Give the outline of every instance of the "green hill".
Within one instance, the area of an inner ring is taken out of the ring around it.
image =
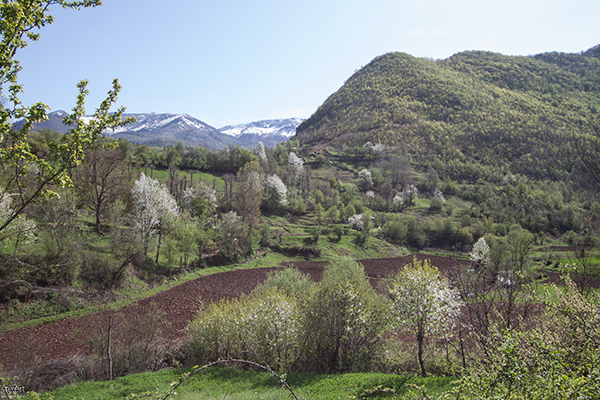
[[[334,146],[359,146],[367,142],[395,145],[418,161],[429,160],[435,156],[445,163],[452,159],[510,168],[511,172],[524,174],[534,179],[578,180],[585,182],[587,173],[580,163],[572,145],[573,139],[592,131],[598,125],[600,104],[600,45],[580,54],[548,53],[531,56],[506,56],[496,53],[476,51],[458,53],[443,61],[418,58],[402,53],[391,53],[380,56],[358,71],[310,117],[297,128],[297,138],[302,145],[324,142]]]

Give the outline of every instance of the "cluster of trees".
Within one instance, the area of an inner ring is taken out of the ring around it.
[[[207,306],[189,326],[192,362],[204,363],[225,358],[245,358],[267,365],[281,371],[299,370],[323,373],[376,370],[384,352],[386,330],[393,326],[398,331],[415,337],[419,344],[418,356],[422,375],[426,375],[423,353],[424,341],[433,337],[449,337],[457,320],[459,305],[458,294],[429,262],[415,260],[395,276],[386,281],[385,297],[377,294],[364,272],[362,265],[350,259],[341,259],[327,265],[320,283],[311,282],[307,276],[292,268],[271,274],[268,279],[254,290],[251,296],[233,300],[225,300]]]
[[[454,181],[466,170],[456,164],[445,165],[438,158],[423,166],[415,166],[410,158],[391,146],[364,144],[361,157],[354,149],[349,156],[343,150],[336,156],[326,156],[332,163],[306,165],[294,140],[268,149],[261,144],[252,150],[231,146],[220,151],[180,147],[152,148],[127,142],[101,139],[83,153],[83,162],[69,169],[73,187],[57,190],[62,199],[43,198],[27,206],[8,224],[2,244],[6,266],[3,270],[4,292],[12,296],[39,286],[70,284],[82,280],[93,286],[107,287],[119,282],[129,265],[135,265],[149,279],[163,276],[176,267],[202,266],[206,263],[228,263],[255,253],[260,246],[269,246],[276,251],[289,251],[278,246],[272,237],[278,234],[259,220],[260,214],[307,215],[314,219],[313,233],[316,244],[321,234],[328,233],[340,238],[350,228],[356,232],[357,243],[365,245],[373,234],[398,245],[416,247],[468,248],[486,233],[508,238],[524,228],[535,234],[534,241],[541,242],[545,235],[563,235],[574,244],[593,244],[594,230],[589,230],[587,236],[579,235],[600,218],[600,209],[584,192],[575,192],[563,183],[541,183],[491,167],[478,170],[476,183]],[[200,153],[204,171],[216,171],[210,181],[194,179],[197,169],[181,170],[174,157],[165,174],[148,163],[144,154],[176,154],[192,159]],[[60,135],[44,130],[28,137],[39,157],[46,155]],[[340,180],[333,172],[328,179],[313,177],[313,167],[336,171],[356,171],[353,180]],[[471,208],[457,215],[447,200],[449,196],[472,202]],[[5,195],[0,222],[8,221],[7,213],[16,211],[14,195]],[[97,238],[92,239],[80,223],[91,215]],[[31,173],[14,177],[26,189],[35,176]],[[101,248],[93,242],[109,242],[110,254]],[[429,205],[426,214],[414,213],[424,202]],[[24,276],[23,262],[31,267]],[[309,253],[318,255],[318,247],[314,246]],[[160,173],[162,184],[152,176]],[[216,250],[217,257],[205,257]],[[23,204],[21,196],[16,205]]]
[[[81,155],[79,165],[69,165],[68,171],[72,189],[46,183],[43,188],[55,191],[55,197],[24,196],[31,192],[36,172],[18,174],[5,167],[8,182],[0,203],[0,222],[5,226],[1,243],[3,263],[1,270],[3,298],[34,292],[41,286],[59,286],[85,283],[94,287],[109,287],[120,281],[129,265],[133,265],[149,279],[162,277],[177,266],[203,265],[204,254],[216,251],[213,262],[227,263],[252,254],[262,242],[268,241],[270,233],[267,226],[259,228],[259,215],[263,212],[305,212],[310,182],[302,160],[292,149],[293,143],[283,144],[268,150],[261,144],[253,151],[232,147],[219,152],[205,152],[219,164],[228,164],[217,189],[217,178],[209,182],[193,179],[194,169],[188,176],[171,164],[162,183],[152,177],[156,170],[145,165],[138,146],[122,140],[97,139]],[[47,131],[30,136],[38,152],[43,154],[56,142],[40,138],[57,139],[56,135]],[[84,221],[92,217],[95,236],[90,237]],[[23,195],[9,192],[17,183],[21,185]],[[228,173],[229,168],[237,168],[240,162],[244,162],[235,174]],[[169,153],[168,149],[157,149],[157,153]],[[194,149],[182,149],[184,155]],[[281,166],[277,162],[277,158],[285,160]]]
[[[408,368],[424,376],[433,368],[461,374],[454,390],[442,398],[562,398],[596,396],[600,373],[597,362],[600,333],[598,327],[598,298],[594,295],[584,296],[566,275],[564,290],[556,289],[554,297],[546,293],[544,308],[532,305],[533,294],[515,264],[495,261],[494,248],[481,239],[471,254],[472,262],[447,278],[428,260],[414,260],[394,275],[383,279],[377,291],[370,285],[361,264],[343,258],[328,265],[320,282],[314,283],[296,269],[289,268],[273,273],[247,297],[207,305],[189,326],[190,362],[204,364],[220,359],[241,358],[269,366],[278,372],[299,371],[323,373],[365,371],[405,372]],[[409,363],[398,363],[406,351],[412,352]]]

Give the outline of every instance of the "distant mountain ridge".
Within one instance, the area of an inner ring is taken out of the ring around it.
[[[295,128],[303,121],[297,118],[257,121],[246,124],[223,127],[219,130],[206,123],[187,114],[157,113],[129,113],[123,117],[135,117],[136,123],[105,132],[106,137],[123,138],[132,142],[154,146],[174,145],[180,140],[187,146],[198,146],[218,150],[227,146],[231,143],[249,148],[254,148],[258,142],[262,141],[264,145],[270,147],[280,142],[285,141],[295,134]],[[65,134],[70,128],[62,123],[63,118],[69,115],[66,111],[58,110],[48,114],[48,118],[45,122],[35,123],[33,129],[50,129]],[[21,128],[23,121],[17,121],[14,125],[15,129]]]
[[[297,118],[289,118],[285,119],[279,119],[265,120],[253,122],[247,124],[243,124],[223,127],[219,129],[222,133],[236,137],[236,144],[250,148],[254,147],[258,141],[262,141],[265,146],[271,147],[280,142],[285,141],[295,135],[297,127],[302,123],[303,119]]]

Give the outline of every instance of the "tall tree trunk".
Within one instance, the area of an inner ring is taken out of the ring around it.
[[[111,353],[111,340],[112,320],[112,316],[109,316],[109,321],[107,337],[107,346],[108,368],[108,380],[112,382],[113,376],[113,361]]]
[[[420,326],[417,334],[418,350],[418,361],[421,369],[421,373],[422,377],[426,377],[426,372],[423,359],[424,346],[424,333],[421,328]]]
[[[98,206],[96,210],[95,217],[96,217],[95,228],[97,233],[100,234],[101,232],[101,222],[100,207]]]
[[[156,264],[158,264],[159,258],[159,254],[161,245],[162,231],[163,230],[159,229],[158,242],[157,249],[156,260]]]

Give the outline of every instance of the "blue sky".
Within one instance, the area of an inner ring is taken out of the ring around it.
[[[416,56],[440,59],[464,50],[487,50],[509,55],[529,55],[549,51],[580,52],[600,43],[600,1],[596,0],[495,0],[360,0],[104,0],[101,7],[77,11],[54,8],[55,23],[40,30],[41,39],[16,55],[23,67],[19,81],[26,86],[21,100],[26,104],[42,101],[52,109],[69,111],[75,105],[77,81],[88,78],[91,93],[86,103],[88,113],[92,113],[110,88],[113,78],[118,78],[123,87],[118,104],[126,106],[128,112],[186,113],[216,127],[265,119],[293,117],[307,118],[357,70],[379,55],[396,50]]]

